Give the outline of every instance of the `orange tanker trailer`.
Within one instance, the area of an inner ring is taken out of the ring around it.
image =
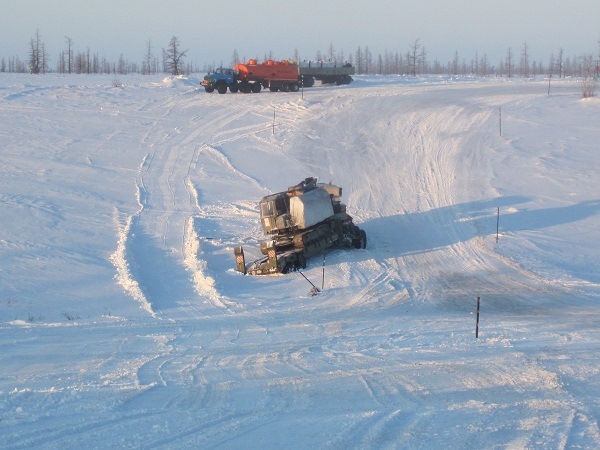
[[[247,63],[235,65],[233,71],[239,83],[238,87],[241,92],[260,92],[261,88],[267,88],[274,92],[279,91],[287,92],[288,91],[294,92],[299,90],[299,69],[297,64],[289,61],[276,61],[270,60],[260,63],[251,58]]]

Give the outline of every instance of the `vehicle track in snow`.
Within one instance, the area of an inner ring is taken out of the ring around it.
[[[351,214],[363,219],[369,238],[368,247],[389,252],[390,258],[383,261],[370,261],[380,268],[366,267],[365,253],[349,255],[349,259],[361,261],[352,273],[341,274],[338,283],[344,285],[365,269],[366,278],[381,284],[384,294],[392,281],[414,299],[422,299],[464,296],[476,297],[478,293],[487,293],[496,297],[502,293],[511,297],[525,295],[540,289],[560,293],[561,289],[523,269],[519,268],[481,244],[492,231],[494,197],[501,204],[510,205],[511,198],[501,198],[487,182],[491,176],[491,168],[485,152],[494,142],[497,123],[492,111],[478,103],[479,87],[444,87],[448,97],[444,103],[427,104],[427,94],[421,95],[423,91],[441,89],[434,87],[419,87],[418,101],[412,100],[411,87],[389,93],[381,97],[353,96],[350,100],[340,99],[340,108],[328,108],[328,134],[322,135],[314,148],[305,144],[307,139],[300,137],[294,141],[304,152],[298,155],[308,161],[317,159],[320,153],[326,155],[329,166],[325,171],[341,185],[346,185],[345,194]],[[469,220],[469,216],[487,205],[490,223],[482,229],[473,227],[483,223],[483,219]],[[358,299],[376,296],[377,289],[371,284],[353,297]],[[349,129],[361,140],[333,143]],[[471,89],[474,97],[472,104],[464,105],[464,99],[453,101],[453,95],[468,95]],[[398,110],[396,115],[382,117],[375,112],[382,102],[384,111]],[[357,116],[350,112],[344,113],[351,108],[362,110],[361,122],[353,122]],[[305,125],[304,135],[308,137],[313,134],[310,123]],[[351,164],[363,161],[364,171]],[[402,200],[398,205],[386,201],[390,198]],[[398,234],[389,236],[388,229],[398,229]],[[472,190],[479,183],[479,192]],[[499,280],[498,273],[507,274]]]
[[[196,303],[197,295],[203,295],[218,310],[227,312],[228,307],[218,299],[220,295],[197,289],[202,277],[207,288],[211,283],[210,278],[201,274],[205,266],[194,261],[199,252],[198,221],[194,217],[201,217],[202,213],[198,198],[197,186],[190,181],[196,174],[204,143],[212,138],[215,129],[228,124],[227,116],[219,114],[214,119],[201,122],[195,117],[187,124],[178,119],[181,109],[188,106],[180,96],[159,105],[153,104],[152,108],[165,110],[163,114],[152,123],[141,143],[141,147],[151,146],[142,162],[136,180],[139,208],[132,223],[125,253],[129,259],[127,265],[130,269],[132,281],[139,286],[147,303],[166,317],[177,313],[176,304],[181,301],[187,304],[193,314],[205,314]],[[234,110],[230,120],[234,121],[241,115]]]

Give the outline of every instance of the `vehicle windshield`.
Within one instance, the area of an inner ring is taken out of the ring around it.
[[[275,215],[275,202],[273,201],[265,201],[260,203],[261,215],[261,217],[270,217],[274,215]]]

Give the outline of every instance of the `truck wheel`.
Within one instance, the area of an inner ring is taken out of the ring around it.
[[[239,87],[239,91],[240,91],[243,93],[249,93],[251,92],[251,88],[250,84],[246,81],[244,81],[240,83]]]
[[[229,86],[229,89],[231,93],[237,93],[238,91],[238,86],[235,82]]]
[[[283,92],[289,92],[290,88],[289,84],[283,84],[280,89]]]
[[[275,86],[270,86],[269,89],[271,92],[277,92],[278,90],[279,89]]]
[[[360,230],[360,236],[359,240],[360,246],[359,248],[365,249],[367,244],[367,238],[366,233],[364,230]]]
[[[225,94],[227,91],[227,86],[225,83],[221,83],[217,86],[217,90],[219,94]]]
[[[299,85],[296,83],[291,83],[289,86],[291,92],[298,92],[299,90]]]
[[[256,82],[251,85],[251,89],[253,93],[260,93],[262,87],[260,83]]]
[[[215,90],[214,89],[213,87],[206,86],[205,88],[205,92],[210,93],[211,93]]]

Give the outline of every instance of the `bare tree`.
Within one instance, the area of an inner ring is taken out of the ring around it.
[[[41,35],[37,29],[35,35],[30,42],[29,65],[29,69],[30,73],[35,74],[45,73],[48,67],[48,62],[45,50],[45,46],[41,40]]]
[[[488,57],[486,53],[484,53],[484,55],[481,60],[481,64],[480,65],[482,69],[482,75],[487,77],[489,69],[489,64]]]
[[[555,70],[555,56],[552,52],[548,63],[548,72],[551,77],[554,74]]]
[[[275,59],[274,58],[272,50],[268,51],[270,52],[264,54],[263,59],[263,61],[267,61]],[[221,66],[223,65],[221,61]]]
[[[332,41],[330,44],[328,51],[328,60],[331,62],[335,61],[335,49]]]
[[[44,75],[49,68],[49,63],[46,50],[45,49],[45,43],[41,43],[41,66],[42,72]]]
[[[589,54],[582,57],[582,98],[589,98],[594,96],[597,82],[596,76],[596,68],[593,59],[593,55]]]
[[[356,52],[355,60],[356,68],[356,73],[358,74],[362,74],[363,72],[364,59],[363,52],[360,46],[359,46]]]
[[[90,51],[89,47],[87,47],[86,56],[86,66],[87,74],[90,74],[92,69],[91,64]]]
[[[419,58],[420,65],[421,69],[420,68],[420,73],[425,73],[427,70],[427,53],[424,45],[421,48],[421,52]]]
[[[117,69],[118,74],[123,75],[127,74],[127,62],[122,53],[121,52],[119,59]],[[88,72],[89,74],[89,69]]]
[[[370,73],[370,69],[373,65],[372,60],[372,54],[368,46],[366,46],[364,52],[364,66],[365,74],[369,74]]]
[[[233,52],[231,61],[231,65],[232,69],[236,64],[240,63],[240,60],[239,55],[237,49],[234,49]]]
[[[562,78],[563,74],[563,55],[564,51],[561,47],[559,50],[558,56],[556,62],[556,66],[557,64],[559,78]]]
[[[146,51],[142,65],[142,74],[151,74],[155,73],[156,63],[156,58],[153,53],[151,40],[148,40],[146,47]]]
[[[93,56],[92,61],[92,72],[95,73],[99,73],[100,71],[100,61],[99,56],[96,52]]]
[[[175,36],[173,36],[170,41],[169,46],[166,50],[163,48],[163,54],[164,70],[176,76],[182,74],[184,66],[183,60],[188,50],[182,51],[180,49],[180,44],[179,39]]]
[[[417,39],[409,45],[410,49],[409,56],[409,63],[411,72],[413,76],[416,76],[419,63],[419,51],[420,47],[419,40],[421,39]]]
[[[74,63],[74,67],[75,73],[80,74],[81,74],[85,73],[86,69],[85,64],[85,53],[82,52],[78,52],[75,56]]]
[[[459,55],[458,51],[456,51],[453,59],[451,65],[451,73],[456,76],[459,72]]]
[[[513,50],[509,47],[507,52],[506,59],[506,65],[507,75],[509,78],[512,77],[513,70],[514,66],[514,59],[512,51]]]
[[[67,43],[66,64],[67,71],[70,75],[72,73],[73,63],[73,53],[72,40],[70,37],[66,36],[65,35],[66,45]]]
[[[64,51],[60,51],[57,63],[57,71],[62,74],[66,73],[66,66],[65,55]]]
[[[524,43],[522,49],[521,57],[520,62],[520,69],[519,71],[521,76],[528,78],[530,74],[529,51],[527,43]]]

